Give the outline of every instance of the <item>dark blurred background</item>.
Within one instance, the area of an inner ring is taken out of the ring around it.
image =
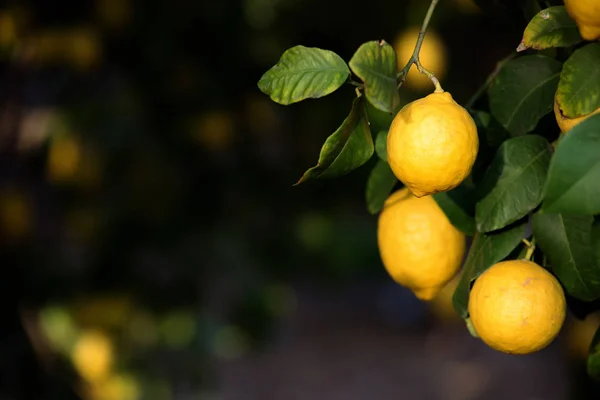
[[[401,35],[420,25],[429,2],[421,0],[360,2],[305,0],[143,0],[0,1],[0,266],[0,400],[43,399],[129,400],[246,399],[555,399],[598,398],[597,387],[585,377],[585,352],[597,320],[570,321],[559,341],[536,355],[515,357],[496,353],[471,337],[450,308],[451,285],[433,304],[418,302],[410,292],[393,283],[381,265],[376,246],[376,217],[367,213],[363,194],[369,165],[346,177],[291,186],[315,162],[324,139],[336,129],[350,109],[354,89],[348,85],[329,97],[284,107],[274,103],[255,84],[288,47],[300,44],[334,50],[347,61],[362,42],[384,38],[399,50],[406,41]],[[497,64],[517,46],[530,14],[508,10],[482,11],[470,0],[443,0],[437,10],[422,55],[423,62],[441,77],[444,88],[463,104]],[[401,89],[404,103],[430,92],[432,88],[415,84]],[[378,115],[371,123],[384,125],[390,116]]]

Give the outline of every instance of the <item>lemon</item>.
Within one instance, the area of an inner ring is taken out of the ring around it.
[[[434,93],[405,105],[395,116],[389,129],[387,140],[387,150],[388,162],[396,177],[408,187],[414,195],[418,197],[450,190],[459,185],[470,173],[478,152],[479,144],[475,122],[468,112],[454,101],[449,92]]]
[[[127,374],[114,374],[107,378],[107,379],[92,386],[91,395],[91,400],[137,400],[141,398],[141,390],[139,382],[134,377]]]
[[[554,105],[554,112],[557,123],[560,128],[562,133],[564,133],[570,130],[579,123],[593,115],[600,113],[600,108],[586,115],[579,117],[573,118],[569,118],[563,115],[562,111],[561,111],[557,101],[555,98]]]
[[[565,6],[568,13],[576,22],[583,39],[590,41],[600,39],[600,3],[596,0],[564,0]]]
[[[378,219],[378,247],[383,264],[389,274],[397,283],[410,289],[420,300],[431,300],[437,295],[447,282],[449,282],[459,269],[465,252],[465,236],[451,224],[444,213],[431,196],[419,198],[413,196],[406,187],[390,194]]]
[[[58,135],[52,139],[49,146],[47,162],[47,169],[48,179],[53,182],[62,182],[72,181],[77,175],[82,162],[82,145],[80,141],[75,135]]]
[[[589,353],[589,348],[596,331],[600,326],[600,313],[596,313],[587,316],[584,320],[572,319],[569,323],[565,325],[565,343],[567,352],[572,358],[577,359],[585,360]]]
[[[563,290],[556,278],[542,267],[532,261],[522,260],[511,260],[497,263],[486,271],[476,280],[470,293],[468,309],[473,327],[482,341],[492,348],[502,352],[513,354],[526,354],[538,351],[549,345],[557,336],[565,320],[566,302]]]
[[[446,50],[444,44],[438,35],[433,30],[428,30],[423,41],[419,54],[419,58],[422,65],[436,76],[440,80],[444,77],[446,68]],[[397,60],[398,70],[401,70],[406,64],[412,55],[419,35],[420,27],[414,26],[402,32],[396,38],[393,46],[397,55]],[[424,90],[432,87],[432,82],[426,75],[419,73],[416,66],[412,65],[410,69],[405,82],[404,86],[417,90]]]
[[[105,379],[109,374],[112,366],[113,356],[113,349],[111,341],[103,332],[95,330],[85,330],[81,335],[74,345],[71,356],[72,363],[80,375],[88,382],[97,382]]]
[[[457,322],[462,320],[456,312],[453,306],[452,298],[460,280],[460,274],[456,274],[443,288],[434,299],[430,302],[430,310],[436,319],[443,323],[450,323]]]

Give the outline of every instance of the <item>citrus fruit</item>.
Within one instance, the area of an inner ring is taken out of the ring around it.
[[[111,341],[105,334],[100,331],[94,330],[85,330],[81,335],[76,342],[72,350],[71,359],[75,368],[78,372],[86,381],[95,382],[105,379],[109,374],[112,366],[113,356],[113,349]]]
[[[453,306],[452,298],[460,280],[460,274],[456,274],[443,288],[431,302],[430,305],[430,310],[433,316],[439,321],[443,323],[450,323],[462,321]]]
[[[561,111],[557,101],[555,98],[554,105],[554,112],[557,123],[560,128],[562,133],[564,133],[570,130],[579,123],[593,115],[600,113],[600,108],[586,115],[579,117],[573,118],[569,118],[563,115],[562,111]]]
[[[419,54],[419,58],[422,66],[431,72],[440,80],[444,77],[446,68],[446,50],[444,44],[439,36],[433,30],[428,30],[423,41]],[[393,46],[397,55],[397,60],[398,70],[401,70],[406,64],[413,54],[420,30],[420,26],[413,26],[402,32],[396,38]],[[419,73],[416,66],[412,65],[408,73],[404,86],[417,90],[425,90],[432,87],[432,82],[426,75]]]
[[[600,3],[596,0],[564,0],[565,6],[568,13],[576,22],[582,38],[590,41],[600,39]]]
[[[465,236],[451,224],[444,213],[431,196],[419,198],[413,196],[406,187],[390,194],[378,219],[378,247],[383,264],[389,274],[397,283],[410,289],[421,300],[432,300],[459,270],[465,251]]]
[[[574,318],[567,324],[565,324],[565,344],[568,355],[575,359],[586,360],[589,353],[590,345],[597,329],[600,327],[600,313],[595,313],[590,315],[589,315],[583,320],[581,320]]]
[[[470,293],[468,308],[472,325],[480,339],[493,349],[510,354],[526,354],[538,351],[549,345],[558,334],[565,320],[566,302],[563,290],[556,278],[546,270],[534,262],[525,260],[511,260],[497,263],[484,272],[475,282]]]
[[[478,152],[479,144],[475,122],[468,112],[454,101],[449,92],[437,92],[407,104],[395,116],[389,129],[387,140],[387,150],[388,162],[396,177],[408,187],[414,195],[418,197],[450,190],[459,185],[470,173]]]

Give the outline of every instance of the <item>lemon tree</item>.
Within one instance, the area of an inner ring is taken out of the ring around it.
[[[392,46],[383,38],[361,44],[348,61],[329,50],[296,46],[286,51],[279,60],[258,82],[259,89],[281,105],[322,97],[344,87],[353,87],[347,101],[350,112],[336,131],[326,138],[316,164],[305,172],[296,184],[342,176],[368,167],[365,195],[367,211],[378,216],[378,243],[383,267],[398,284],[408,287],[422,301],[433,301],[448,282],[452,282],[452,304],[457,315],[464,320],[468,331],[494,349],[513,354],[533,353],[547,347],[561,331],[568,311],[585,304],[586,313],[574,312],[580,319],[597,310],[600,297],[600,42],[600,10],[597,2],[588,0],[520,1],[474,0],[481,12],[527,16],[522,23],[522,40],[514,44],[514,51],[501,59],[469,100],[459,103],[441,86],[436,62],[421,57],[430,21],[440,0],[432,0],[417,33],[392,39]],[[589,343],[588,373],[600,378],[600,330]],[[420,99],[408,102],[402,91],[420,84],[424,78],[428,86]],[[436,60],[446,60],[443,46],[439,48]]]

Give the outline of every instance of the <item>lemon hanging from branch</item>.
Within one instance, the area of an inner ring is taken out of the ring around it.
[[[415,198],[406,187],[389,196],[379,217],[378,224],[378,247],[383,264],[390,275],[397,283],[410,289],[421,300],[432,300],[453,277],[459,269],[464,255],[466,239],[464,234],[452,225],[442,210],[431,196]]]
[[[479,144],[476,125],[469,113],[453,100],[449,92],[434,93],[406,105],[398,113],[391,124],[387,139],[387,155],[389,164],[396,177],[406,185],[416,197],[420,197],[450,190],[459,185],[470,173],[478,152]]]

